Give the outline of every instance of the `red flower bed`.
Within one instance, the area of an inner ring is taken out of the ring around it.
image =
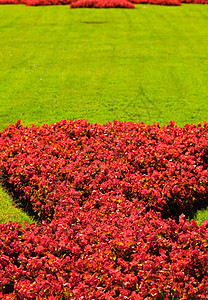
[[[124,0],[77,0],[70,5],[70,8],[135,8],[135,7],[131,2]]]
[[[175,6],[179,6],[183,3],[200,4],[208,4],[208,0],[0,0],[0,5],[3,4],[24,4],[27,6],[35,6],[58,5],[65,5],[70,4],[70,8],[79,8],[83,7],[90,8],[135,8],[134,4],[147,4],[160,5]]]
[[[55,5],[65,5],[70,4],[75,0],[23,0],[25,1],[25,5],[28,6],[38,6]]]
[[[188,214],[198,207],[207,205],[208,124],[198,125],[187,125],[183,128],[176,127],[174,123],[161,127],[157,124],[147,126],[142,123],[120,122],[115,121],[104,125],[90,124],[83,120],[77,121],[65,121],[40,127],[25,127],[19,122],[0,133],[0,172],[3,179],[12,187],[24,206],[30,206],[32,211],[39,217],[40,225],[28,225],[24,228],[15,223],[0,225],[0,299],[71,299],[75,300],[86,299],[142,299],[207,299],[208,281],[208,221],[198,228],[196,221],[189,222],[181,212]]]
[[[88,299],[181,299],[207,299],[208,283],[208,229],[204,226],[198,227],[194,221],[190,223],[181,216],[178,224],[171,219],[163,221],[160,216],[152,212],[146,212],[144,208],[119,202],[115,211],[115,205],[106,206],[101,212],[97,209],[86,212],[77,208],[59,211],[60,219],[54,219],[51,224],[38,226],[31,225],[24,228],[17,224],[8,223],[0,226],[1,251],[0,256],[0,295],[1,299]],[[111,204],[116,203],[111,198]]]
[[[21,1],[19,0],[0,0],[0,5],[3,4],[21,4]]]
[[[175,6],[180,6],[181,4],[181,0],[128,0],[132,2],[132,3],[139,4],[149,4],[160,5]]]
[[[75,202],[85,206],[98,205],[104,195],[124,197],[128,201],[135,199],[156,210],[161,211],[163,215],[173,217],[182,213],[190,214],[193,210],[207,205],[208,191],[207,177],[208,173],[207,167],[208,163],[208,124],[206,123],[202,126],[187,125],[183,128],[179,128],[172,123],[161,128],[157,125],[152,126],[141,123],[135,124],[131,122],[115,122],[104,125],[90,124],[83,120],[73,121],[64,121],[48,126],[26,128],[19,123],[9,126],[0,136],[0,172],[6,180],[14,189],[17,195],[26,206],[31,204],[34,212],[42,218],[51,220],[55,204],[70,200],[72,206]]]
[[[181,3],[185,3],[198,4],[208,4],[208,0],[182,0]]]

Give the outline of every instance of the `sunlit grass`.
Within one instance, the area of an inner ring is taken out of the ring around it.
[[[196,221],[198,225],[198,226],[203,225],[201,224],[205,221],[204,220],[208,219],[208,208],[205,209],[199,210],[198,210],[194,217],[194,218]]]
[[[0,101],[1,105],[0,116],[0,130],[20,119],[25,125],[51,123],[64,119],[77,119],[84,118],[91,122],[103,123],[114,120],[130,120],[135,122],[140,121],[151,124],[155,121],[165,125],[174,119],[177,125],[182,126],[186,123],[197,123],[208,119],[208,86],[207,82],[208,74],[208,5],[184,5],[180,7],[165,7],[150,5],[137,5],[136,10],[114,9],[71,9],[67,6],[37,7],[26,7],[22,5],[11,5],[1,6],[0,13]]]
[[[7,223],[10,221],[15,222],[17,222],[23,225],[23,227],[25,222],[26,222],[30,224],[36,222],[19,208],[17,207],[15,207],[12,197],[8,195],[0,185],[0,224]]]

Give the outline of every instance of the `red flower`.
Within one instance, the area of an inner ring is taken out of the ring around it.
[[[159,293],[157,288],[153,287],[150,291],[150,293],[151,297],[156,298],[158,297]]]
[[[135,7],[131,2],[124,0],[77,0],[70,5],[70,8],[79,8],[83,7],[88,8],[135,8]]]

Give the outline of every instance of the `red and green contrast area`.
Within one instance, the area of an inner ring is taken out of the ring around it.
[[[74,1],[70,6],[72,8],[79,8],[83,7],[88,8],[135,8],[135,7],[130,1],[122,0],[84,0],[76,0],[78,1]]]
[[[149,4],[160,5],[175,6],[180,6],[182,2],[181,0],[129,0],[133,3],[138,4]]]
[[[3,4],[24,4],[27,6],[36,6],[59,5],[63,5],[70,4],[70,8],[135,8],[134,4],[149,4],[160,5],[175,6],[179,6],[183,3],[202,4],[208,4],[208,0],[0,0],[0,5]]]
[[[40,6],[57,5],[64,5],[69,4],[73,1],[71,0],[22,0],[26,6]]]
[[[114,121],[103,125],[91,124],[85,120],[63,121],[50,125],[23,127],[19,121],[0,133],[0,170],[2,179],[26,208],[39,220],[38,225],[33,224],[22,227],[19,223],[11,223],[0,225],[0,299],[133,299],[207,299],[208,281],[208,224],[207,220],[200,226],[186,218],[199,208],[207,206],[208,186],[208,123],[178,127],[172,122],[160,128],[159,124],[147,125],[140,123]]]

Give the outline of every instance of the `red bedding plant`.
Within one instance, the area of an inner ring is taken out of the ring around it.
[[[20,4],[23,3],[19,0],[0,0],[0,5],[3,4]]]
[[[66,5],[71,3],[77,0],[22,0],[25,1],[25,5],[28,6],[38,6],[55,5]]]
[[[20,122],[10,126],[0,134],[0,168],[1,176],[15,192],[25,206],[31,206],[31,210],[39,217],[39,225],[27,225],[23,227],[16,223],[12,223],[0,225],[0,299],[92,299],[164,299],[208,299],[208,220],[200,228],[194,220],[188,221],[181,212],[188,214],[197,207],[207,205],[208,124],[189,125],[179,128],[172,122],[166,126],[161,127],[157,124],[149,125],[115,121],[104,125],[90,124],[86,120],[64,121],[50,125],[23,127]]]
[[[208,4],[208,0],[183,0],[180,2],[184,3],[199,4]]]
[[[189,214],[196,209],[207,205],[208,187],[207,180],[208,172],[207,168],[208,162],[208,124],[200,125],[187,125],[183,128],[176,127],[174,122],[161,128],[157,123],[151,126],[141,123],[135,124],[131,122],[120,122],[108,123],[102,126],[97,124],[90,124],[83,120],[74,121],[62,121],[51,126],[45,125],[41,127],[24,127],[19,122],[15,125],[10,125],[5,131],[0,134],[0,172],[7,182],[11,185],[24,206],[31,205],[34,212],[44,219],[52,219],[54,206],[58,203],[71,199],[71,203],[78,202],[84,205],[90,205],[96,201],[98,205],[104,195],[122,196],[129,201],[135,200],[145,203],[148,207],[162,212],[163,216],[174,216],[182,213]]]
[[[70,5],[70,8],[135,8],[135,7],[131,2],[124,0],[77,0]]]
[[[132,2],[132,3],[139,4],[149,4],[160,5],[175,6],[180,6],[181,4],[181,0],[128,0]]]
[[[43,224],[39,226],[31,225],[24,228],[15,223],[0,225],[1,250],[0,255],[0,299],[113,299],[202,299],[207,299],[208,283],[208,230],[205,225],[198,227],[194,221],[190,223],[182,215],[177,223],[170,219],[163,221],[158,214],[151,211],[147,212],[143,206],[135,208],[132,203],[127,204],[118,201],[117,210],[110,205],[101,211],[94,209],[87,212],[77,208],[65,210],[60,209],[58,213],[60,218],[55,218],[49,225]],[[111,199],[112,205],[115,200]]]

